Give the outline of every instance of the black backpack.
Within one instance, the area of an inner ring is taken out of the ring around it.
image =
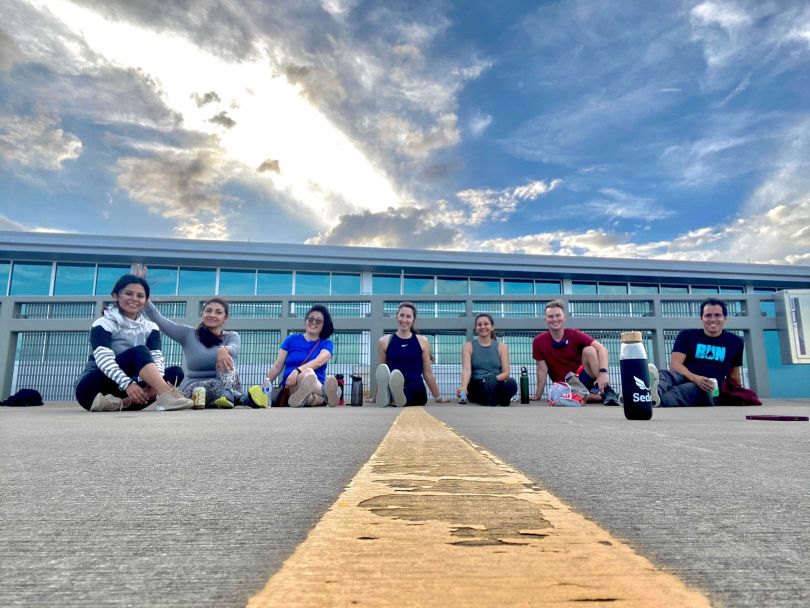
[[[13,395],[12,395],[5,401],[0,402],[0,405],[12,407],[20,407],[44,405],[42,395],[37,390],[31,389],[20,389]]]

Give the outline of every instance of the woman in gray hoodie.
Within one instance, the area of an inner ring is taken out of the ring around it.
[[[189,409],[194,402],[182,396],[174,386],[183,379],[183,370],[178,367],[165,368],[160,333],[157,326],[142,314],[150,293],[149,285],[145,279],[131,274],[125,274],[116,281],[111,293],[114,302],[92,326],[90,332],[91,354],[85,369],[75,385],[76,397],[82,407],[93,412],[143,409],[154,401],[157,409],[166,410]]]

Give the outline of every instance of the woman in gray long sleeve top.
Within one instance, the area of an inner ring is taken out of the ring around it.
[[[214,297],[207,301],[203,308],[200,325],[196,328],[174,322],[164,318],[150,300],[145,310],[150,319],[157,324],[161,331],[180,344],[184,353],[186,373],[185,379],[179,388],[185,395],[190,396],[195,388],[202,386],[206,391],[206,407],[231,408],[241,401],[242,390],[235,366],[241,343],[237,332],[224,330],[223,326],[228,317],[228,304],[224,299]]]

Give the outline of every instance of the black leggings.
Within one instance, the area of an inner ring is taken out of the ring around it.
[[[471,379],[468,386],[468,401],[489,406],[508,406],[512,398],[517,392],[517,382],[511,377],[503,381],[498,381],[489,385],[483,380],[479,379]]]
[[[410,383],[406,383],[403,388],[406,398],[406,405],[425,405],[427,402],[427,391],[421,375],[418,380]]]
[[[126,392],[121,390],[116,383],[106,376],[97,366],[91,359],[75,386],[75,392],[78,402],[84,409],[89,410],[97,394],[111,394],[123,398],[127,396]],[[153,361],[150,353],[146,346],[137,346],[124,351],[116,356],[116,361],[121,369],[132,378],[137,377],[141,369]],[[171,385],[179,385],[185,376],[181,367],[176,366],[166,368],[163,378]],[[139,404],[133,403],[126,409],[133,410],[139,410],[145,408],[149,404]]]

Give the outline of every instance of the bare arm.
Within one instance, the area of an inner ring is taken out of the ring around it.
[[[510,377],[510,358],[508,345],[504,343],[498,343],[501,369],[501,373],[496,376],[497,381],[504,381]]]
[[[422,374],[427,385],[434,397],[434,401],[438,403],[444,403],[450,400],[446,399],[443,399],[434,375],[432,368],[432,363],[430,357],[430,344],[426,337],[419,335],[417,337],[422,347],[423,369]]]
[[[531,396],[531,400],[540,400],[544,390],[548,375],[548,368],[547,363],[543,360],[538,360],[536,363],[536,373],[537,385],[535,394]]]
[[[457,392],[460,397],[461,392],[467,392],[472,370],[471,369],[471,362],[472,346],[471,342],[466,342],[462,347],[462,363],[461,378],[459,388]]]
[[[609,353],[606,347],[597,340],[593,340],[591,344],[597,352],[597,356],[599,365],[599,369],[608,369],[609,359]],[[596,385],[599,387],[600,391],[604,391],[605,387],[609,384],[609,377],[607,372],[600,372],[597,370],[593,370],[597,372],[596,379]]]
[[[708,391],[713,390],[713,384],[710,378],[693,373],[685,366],[686,354],[674,351],[673,350],[670,361],[670,370],[681,374],[688,380],[696,384],[701,390]]]
[[[741,367],[735,367],[730,370],[726,377],[730,378],[738,384],[742,386],[741,371]]]
[[[276,359],[267,372],[266,377],[272,382],[283,372],[284,366],[288,353],[285,349],[279,349],[279,351]]]

